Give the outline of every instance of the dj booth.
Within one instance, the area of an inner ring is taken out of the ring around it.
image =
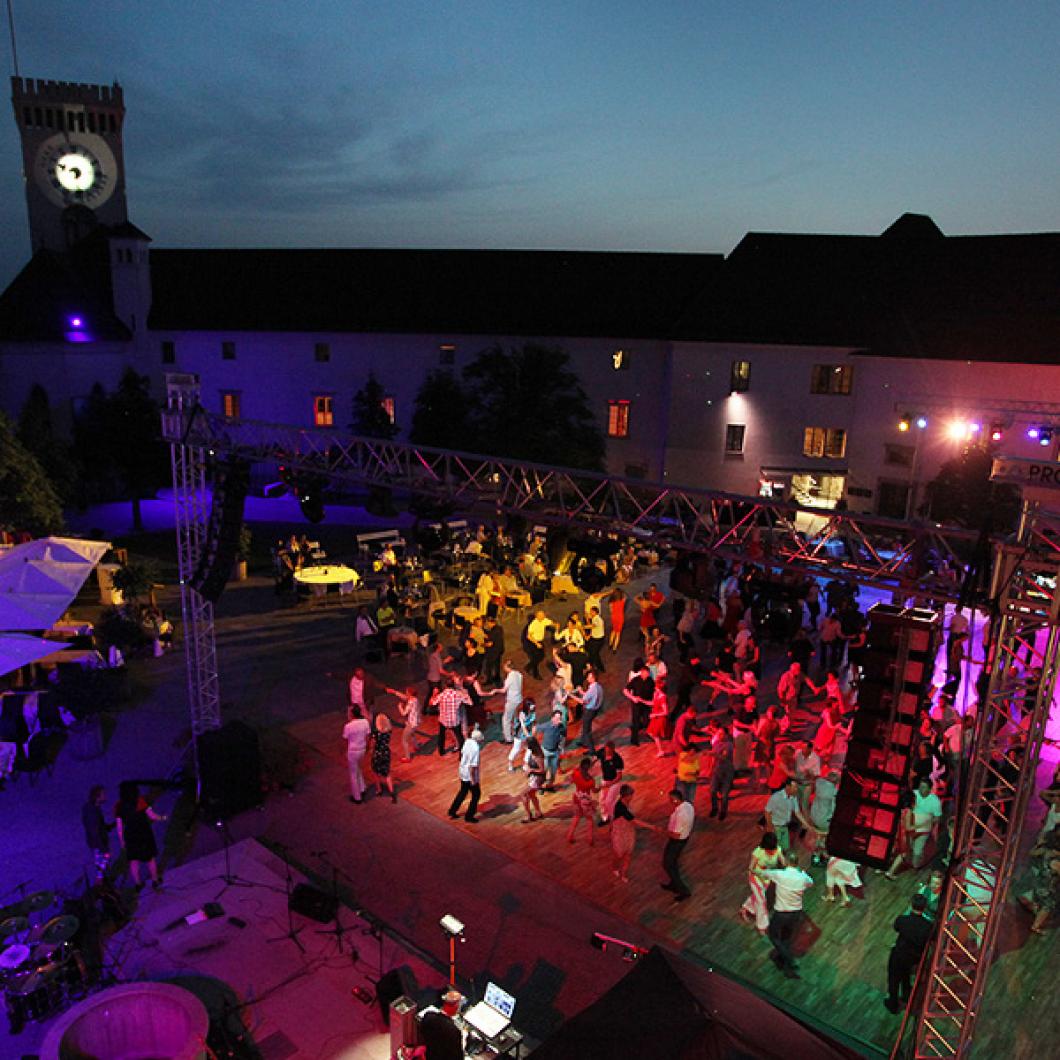
[[[479,1060],[521,1060],[524,1037],[511,1022],[516,1000],[493,983],[489,983],[483,1000],[463,1011],[452,1019],[462,1033],[464,1057]],[[397,1060],[404,1056],[415,1055],[415,1047],[421,1043],[420,1021],[426,1013],[437,1010],[433,1005],[418,1009],[416,1002],[405,995],[394,1000],[390,1006],[391,1058]]]

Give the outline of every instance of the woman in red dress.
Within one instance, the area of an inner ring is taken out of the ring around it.
[[[591,847],[593,842],[596,806],[594,797],[597,789],[596,779],[592,776],[593,758],[585,756],[580,761],[578,766],[572,771],[572,780],[575,788],[572,800],[573,816],[567,835],[567,843],[573,843],[579,822],[583,817],[588,823],[588,842]]]
[[[624,624],[626,600],[625,595],[616,587],[609,597],[608,604],[611,629],[609,639],[609,645],[612,651],[617,651],[623,630]]]

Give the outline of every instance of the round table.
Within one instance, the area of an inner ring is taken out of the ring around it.
[[[482,612],[476,607],[464,605],[454,608],[454,615],[468,623],[472,622],[473,620],[482,616]]]
[[[297,584],[310,588],[321,585],[328,587],[349,584],[358,585],[360,581],[360,575],[352,568],[339,564],[330,564],[303,568],[295,572],[294,579]]]

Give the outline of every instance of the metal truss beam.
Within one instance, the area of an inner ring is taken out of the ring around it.
[[[976,732],[958,817],[949,879],[939,913],[940,930],[929,969],[923,1005],[916,1024],[912,1055],[919,1059],[968,1056],[997,942],[998,932],[1019,849],[1025,813],[1035,790],[1037,768],[1060,665],[1060,591],[1057,586],[1060,569],[1060,518],[1026,502],[1018,543],[1000,548],[995,561],[993,596],[998,601],[997,630],[991,649],[989,690],[977,718]]]
[[[813,575],[851,579],[910,597],[955,602],[959,595],[958,581],[933,574],[942,559],[949,561],[952,569],[963,569],[972,559],[976,536],[968,531],[792,505],[700,488],[689,488],[356,436],[329,429],[307,429],[225,417],[184,407],[165,416],[165,437],[199,449],[235,454],[251,462],[274,461],[330,479],[404,490],[464,509],[524,515],[536,521],[652,538],[659,547],[714,553],[777,568],[794,568]]]
[[[206,450],[184,430],[169,435],[174,490],[175,520],[182,613],[186,654],[187,690],[193,738],[221,725],[213,604],[192,588],[190,582],[204,547],[210,500],[206,487]],[[189,423],[199,403],[198,377],[173,374],[167,377],[167,404],[163,416],[164,423]]]

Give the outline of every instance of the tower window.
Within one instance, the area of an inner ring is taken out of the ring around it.
[[[116,122],[114,114],[108,114],[108,122],[109,130],[112,134],[116,133]]]
[[[160,344],[161,360],[163,364],[176,364],[175,343],[173,340],[162,340]]]
[[[24,126],[29,127],[32,125],[32,112],[30,106],[24,106],[23,111],[23,122]]]
[[[630,356],[629,351],[622,349],[617,349],[612,352],[611,357],[613,371],[628,370],[630,366]]]
[[[318,427],[328,427],[333,426],[333,400],[332,395],[315,395],[313,401],[314,425]]]
[[[83,132],[85,131],[85,114],[83,111],[77,113],[77,125],[78,131]]]
[[[236,360],[236,345],[234,341],[222,341],[221,345],[222,359],[227,360]]]
[[[43,124],[43,120],[42,109],[39,107],[35,107],[34,110],[35,125],[40,128]]]
[[[608,402],[608,427],[607,432],[609,437],[621,438],[628,437],[629,429],[630,401],[626,400],[613,400]]]
[[[90,132],[95,133],[96,131],[96,125],[95,116],[94,112],[88,112],[87,118],[88,124],[88,128]]]
[[[314,344],[314,360],[319,363],[325,363],[330,361],[330,347],[329,343],[323,342],[318,342]]]

